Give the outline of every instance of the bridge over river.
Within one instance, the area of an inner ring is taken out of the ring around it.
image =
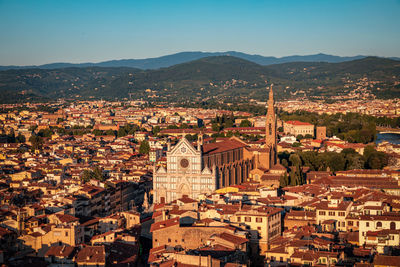
[[[396,128],[382,127],[377,126],[376,129],[380,134],[385,134],[389,133],[396,134],[400,134],[400,128]]]

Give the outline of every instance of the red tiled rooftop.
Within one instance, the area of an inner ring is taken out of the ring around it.
[[[241,142],[231,139],[221,142],[215,143],[212,143],[203,145],[203,154],[205,154],[207,155],[220,153],[231,150],[242,148],[247,146],[247,145]]]
[[[177,225],[179,225],[179,218],[174,218],[170,219],[154,223],[151,225],[150,232],[152,232],[169,227]]]

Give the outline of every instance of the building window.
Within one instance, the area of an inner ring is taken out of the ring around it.
[[[171,239],[169,237],[168,240],[169,244],[171,241]]]
[[[383,227],[382,226],[382,222],[377,222],[377,223],[376,227],[379,228]]]
[[[258,223],[262,223],[263,219],[261,218],[256,218],[256,222]]]
[[[369,227],[369,222],[366,222],[366,227]]]
[[[251,217],[245,217],[245,222],[251,222]]]
[[[396,226],[395,222],[391,222],[390,225],[390,230],[396,230]]]
[[[335,212],[333,211],[329,211],[329,216],[335,216]]]
[[[237,222],[241,222],[241,217],[238,216],[237,218]]]
[[[324,216],[325,216],[326,212],[325,214],[325,211],[319,211],[319,215]]]
[[[345,216],[345,212],[339,212],[339,216],[344,217]]]
[[[260,232],[261,228],[262,227],[257,227],[257,231],[258,229]]]

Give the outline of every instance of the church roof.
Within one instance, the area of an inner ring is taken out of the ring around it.
[[[271,167],[271,170],[286,170],[286,168],[282,165],[279,163],[275,164],[275,165]]]
[[[203,145],[203,154],[209,154],[207,155],[220,153],[244,147],[248,146],[247,145],[241,142],[237,141],[233,139],[228,139],[230,140],[222,141],[224,142],[212,143]]]

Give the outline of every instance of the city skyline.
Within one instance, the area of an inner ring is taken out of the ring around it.
[[[150,1],[106,0],[0,0],[0,266],[147,266],[151,267],[348,266],[400,266],[400,18],[400,0],[356,0],[348,1],[290,0]]]
[[[132,3],[125,1],[85,1],[84,3],[76,1],[43,1],[39,2],[29,1],[14,2],[10,1],[0,1],[0,31],[3,37],[0,46],[0,65],[37,65],[58,62],[80,63],[85,62],[98,62],[116,59],[134,59],[151,58],[186,51],[239,51],[245,53],[279,57],[294,55],[305,55],[321,53],[343,56],[365,55],[389,57],[400,57],[400,37],[397,30],[400,20],[397,15],[400,8],[400,1],[372,1],[340,1],[330,2],[308,1],[287,1],[283,3],[276,1],[249,1],[245,3],[237,1],[220,1],[216,3],[209,1],[198,3],[178,1],[171,2],[153,1],[145,3]]]

